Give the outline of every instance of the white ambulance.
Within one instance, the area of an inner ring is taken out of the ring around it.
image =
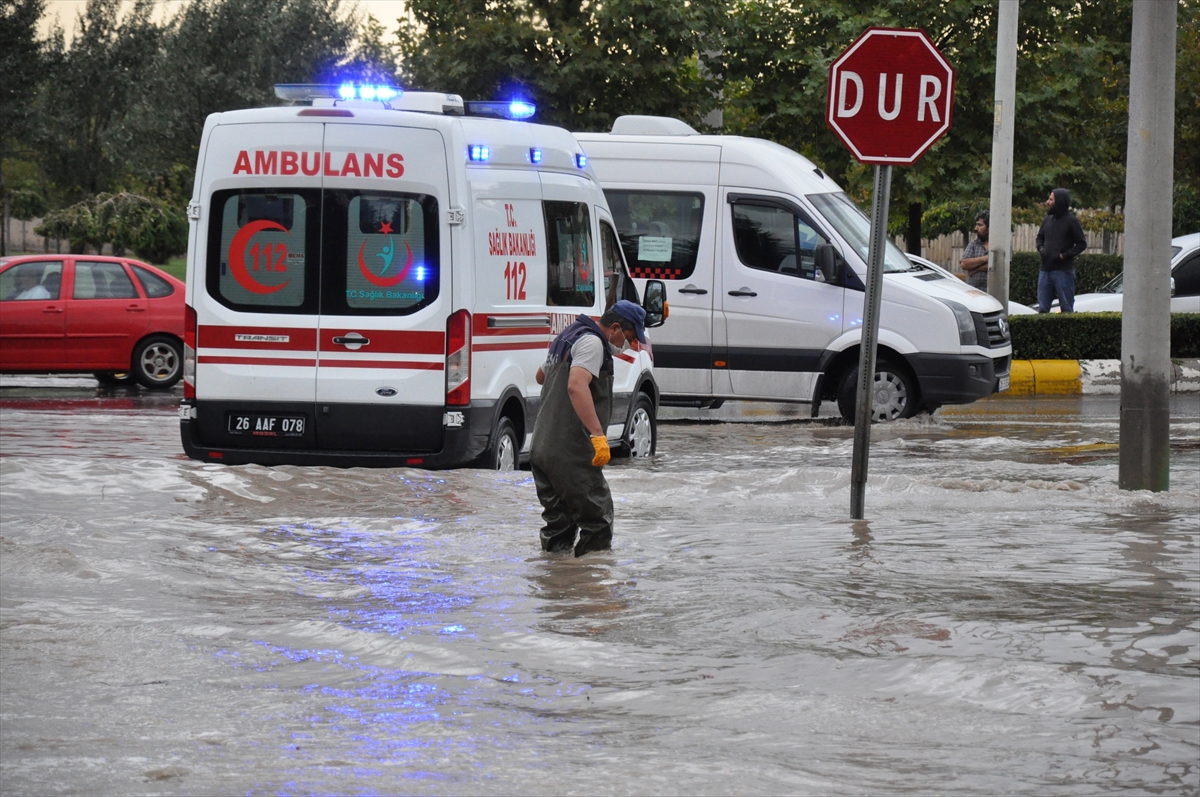
[[[620,298],[640,301],[628,274],[605,198],[575,138],[563,129],[517,121],[533,111],[523,103],[465,103],[456,95],[399,92],[389,86],[278,86],[276,90],[293,105],[213,114],[204,126],[189,217],[184,395],[180,412],[183,447],[192,458],[221,463],[514,468],[527,450],[540,398],[535,376],[553,336],[582,313],[596,318]],[[619,450],[642,456],[654,452],[658,393],[648,347],[615,357],[614,412],[608,435]],[[662,284],[647,288],[647,326],[662,324]]]
[[[768,141],[733,136],[701,135],[681,121],[664,117],[626,116],[617,119],[610,134],[576,134],[605,190],[633,277],[665,280],[673,319],[655,338],[656,372],[665,404],[716,406],[728,399],[810,402],[815,417],[822,400],[835,400],[847,421],[853,419],[870,221],[824,172],[798,153]],[[1006,313],[994,298],[936,270],[911,262],[890,241],[886,249],[873,418],[890,421],[947,404],[967,403],[1008,387],[1011,349]]]

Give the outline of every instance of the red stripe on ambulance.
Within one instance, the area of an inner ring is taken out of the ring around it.
[[[322,152],[255,150],[252,159],[249,151],[243,149],[238,153],[232,174],[261,175],[281,175],[288,176],[300,174],[313,176],[322,170]],[[396,179],[404,175],[403,157],[400,153],[367,152],[346,154],[339,166],[334,166],[333,159],[335,153],[325,152],[323,163],[325,176],[386,177]]]
[[[344,345],[334,342],[332,338],[348,336],[356,331],[352,329],[328,328],[321,330],[321,349],[323,353],[335,352],[340,354],[349,351],[356,351],[366,354],[430,354],[445,355],[445,336],[444,332],[422,331],[402,331],[370,329],[359,333],[370,341],[360,349],[348,350]]]

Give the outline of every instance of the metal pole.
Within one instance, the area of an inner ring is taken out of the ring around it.
[[[1119,488],[1161,491],[1169,489],[1169,427],[1170,319],[1169,269],[1172,220],[1173,154],[1177,3],[1154,0],[1135,0],[1133,8],[1125,211],[1125,248],[1122,326]]]
[[[869,453],[870,430],[873,412],[874,380],[883,276],[883,261],[887,232],[892,167],[875,165],[867,276],[862,319],[862,334],[856,403],[851,492],[851,518],[863,520]]]
[[[996,72],[990,203],[988,292],[999,301],[1007,313],[1009,299],[1009,275],[1012,246],[1011,214],[1014,134],[1015,130],[1016,62],[1019,0],[998,0]]]

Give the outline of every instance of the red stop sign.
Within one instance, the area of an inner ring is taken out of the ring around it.
[[[869,28],[830,67],[828,89],[827,122],[859,162],[884,165],[911,165],[950,128],[953,102],[954,70],[921,29]]]

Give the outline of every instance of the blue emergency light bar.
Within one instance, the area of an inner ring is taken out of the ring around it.
[[[536,113],[536,107],[533,103],[522,101],[468,101],[464,103],[466,115],[479,116],[487,116],[518,121],[528,119]]]
[[[468,156],[470,161],[477,162],[484,162],[488,160],[490,156],[490,148],[484,145],[473,144],[468,146]]]
[[[543,154],[541,149],[535,147],[530,149],[529,152],[530,162],[533,164],[540,164],[543,159]]]
[[[333,99],[348,100],[359,99],[386,103],[402,94],[402,89],[393,86],[374,84],[358,84],[348,82],[340,84],[275,84],[275,93],[278,98],[292,102],[304,102],[316,99]]]
[[[588,163],[588,159],[586,155],[582,153],[577,153],[575,156],[575,160],[577,167],[581,169],[586,168]]]

